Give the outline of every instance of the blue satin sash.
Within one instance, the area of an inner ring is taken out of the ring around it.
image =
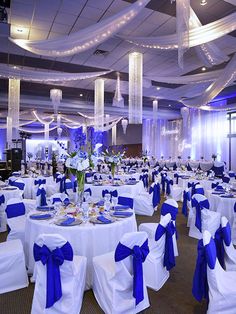
[[[165,233],[166,235],[165,244],[165,248],[164,259],[163,264],[166,268],[168,270],[172,269],[175,265],[175,259],[173,241],[173,236],[176,232],[176,228],[173,222],[171,220],[167,225],[166,227],[165,227],[160,224],[158,226],[156,230],[155,236],[155,240],[158,241]]]
[[[62,289],[61,282],[60,267],[64,262],[64,260],[71,261],[73,260],[73,251],[71,245],[67,241],[61,248],[57,248],[51,251],[45,244],[41,247],[35,243],[33,248],[34,258],[36,262],[40,260],[44,266],[46,264],[47,270],[46,304],[46,308],[49,308],[53,306],[55,302],[57,302],[62,296]]]
[[[136,301],[136,305],[137,305],[144,299],[143,286],[143,271],[142,264],[145,260],[148,254],[149,254],[148,239],[142,244],[141,248],[137,245],[136,245],[131,249],[121,243],[119,243],[116,249],[115,254],[115,262],[118,262],[126,258],[131,255],[133,256],[133,297],[134,297]]]

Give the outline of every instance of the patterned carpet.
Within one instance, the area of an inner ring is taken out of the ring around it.
[[[188,229],[186,226],[186,219],[180,212],[177,218],[177,225],[179,237],[178,244],[179,255],[176,260],[176,267],[171,270],[170,277],[164,286],[157,292],[149,290],[150,307],[142,313],[149,314],[201,314],[206,313],[207,306],[206,302],[198,303],[193,297],[191,292],[192,286],[192,279],[195,266],[197,240],[188,237]],[[28,288],[23,289],[0,295],[0,314],[30,314],[31,310],[31,306],[34,289],[34,285],[30,284]],[[96,314],[103,313],[99,307],[94,297],[92,290],[90,290],[84,293],[83,305],[81,310],[81,314]],[[151,217],[137,216],[137,220],[138,224],[145,222],[155,222],[159,221],[159,210]],[[7,235],[2,233],[0,235],[0,242],[5,241]]]

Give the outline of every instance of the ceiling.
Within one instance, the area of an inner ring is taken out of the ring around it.
[[[80,72],[102,70],[112,70],[112,72],[105,76],[105,95],[106,111],[110,108],[116,84],[116,71],[121,72],[121,90],[124,97],[126,106],[128,102],[128,54],[132,51],[141,51],[144,55],[144,75],[151,77],[160,76],[177,76],[201,72],[202,64],[195,53],[194,49],[189,49],[184,58],[184,69],[179,69],[176,51],[162,51],[137,47],[117,37],[111,38],[93,49],[72,56],[59,58],[41,57],[20,48],[11,42],[5,37],[1,37],[0,52],[0,63],[4,63],[30,67],[37,69],[44,69],[69,72]],[[11,26],[11,37],[34,40],[42,40],[55,38],[70,34],[100,21],[115,14],[135,1],[109,0],[12,0],[10,9],[8,11],[8,19]],[[175,8],[176,4],[170,0],[151,0],[145,9],[125,28],[121,31],[120,35],[149,36],[165,35],[175,33]],[[191,5],[203,25],[216,20],[236,11],[236,0],[207,0],[207,5],[201,7],[200,0],[192,0]],[[93,104],[94,84],[94,78],[81,81],[66,82],[60,86],[63,92],[63,97],[66,101],[66,107],[62,106],[61,110],[70,111],[70,101],[80,104],[84,101],[89,104]],[[37,96],[45,99],[45,109],[48,109],[50,85],[21,82],[21,108],[29,108],[29,98],[35,99],[31,105],[37,108]],[[185,86],[173,84],[163,84],[159,82],[153,81],[145,85],[143,90],[144,98],[144,106],[145,110],[151,110],[153,99],[163,94],[168,95],[169,88],[184,97]],[[236,51],[236,31],[214,42],[229,56]],[[174,111],[178,111],[181,104],[166,97],[159,102],[159,107],[170,114],[175,114]],[[7,80],[0,79],[0,108],[7,108],[6,98],[7,86]],[[236,84],[223,91],[225,98],[236,93]],[[100,49],[107,52],[101,55],[94,52]],[[221,64],[217,68],[223,68],[226,64]],[[236,102],[236,98],[230,99]],[[162,88],[157,90],[157,86]]]

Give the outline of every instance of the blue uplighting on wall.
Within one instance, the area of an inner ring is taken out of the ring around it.
[[[5,160],[6,158],[6,157],[4,153],[6,142],[6,129],[0,129],[0,160]]]

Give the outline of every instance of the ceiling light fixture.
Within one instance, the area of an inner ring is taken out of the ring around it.
[[[81,92],[79,96],[82,97],[83,97],[83,94]]]
[[[23,31],[23,29],[19,28],[16,29],[17,32],[22,33]]]
[[[158,90],[160,90],[160,87],[158,86],[155,88]]]
[[[203,6],[207,4],[207,0],[201,0],[200,5]]]
[[[201,69],[202,71],[206,71],[206,67],[202,67]]]

